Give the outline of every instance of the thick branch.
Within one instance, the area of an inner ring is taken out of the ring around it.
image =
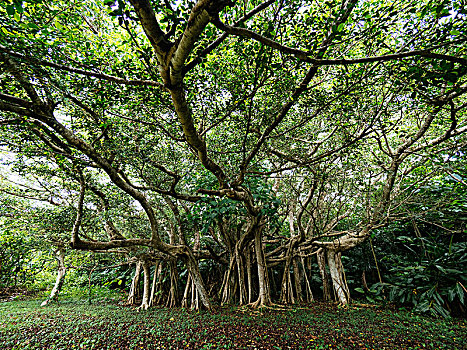
[[[165,56],[172,46],[172,43],[167,40],[164,33],[160,27],[152,7],[149,0],[129,0],[134,8],[146,34],[158,57],[159,63],[162,64]]]
[[[467,66],[467,59],[465,58],[430,52],[436,48],[433,48],[421,50],[416,50],[391,54],[375,56],[350,59],[323,59],[313,58],[314,53],[286,46],[276,41],[263,36],[249,29],[226,25],[218,19],[213,22],[216,26],[216,27],[228,34],[242,37],[246,37],[257,41],[267,46],[275,49],[283,53],[290,54],[302,61],[318,66],[326,66],[349,65],[365,63],[391,61],[410,57],[419,56],[430,58],[440,59]]]
[[[193,8],[188,21],[187,26],[181,38],[179,39],[177,47],[171,58],[171,66],[170,82],[172,85],[176,85],[180,84],[183,78],[182,71],[186,60],[191,52],[194,45],[210,20],[210,16],[207,10],[207,6],[210,0],[199,0]]]
[[[182,125],[184,134],[188,142],[196,151],[198,157],[205,168],[213,173],[218,180],[221,187],[225,187],[226,185],[227,178],[224,172],[218,164],[211,160],[208,156],[205,142],[202,139],[196,129],[194,123],[192,116],[192,112],[186,100],[184,90],[183,92],[183,87],[177,87],[170,90],[175,109],[179,120]]]
[[[192,69],[198,64],[202,61],[202,58],[206,57],[209,53],[216,49],[227,37],[229,33],[223,33],[213,42],[209,46],[202,50],[198,56],[186,65],[183,70],[183,76]],[[251,18],[256,14],[270,6],[275,0],[269,0],[262,3],[249,12],[239,20],[235,22],[234,27],[242,23]]]

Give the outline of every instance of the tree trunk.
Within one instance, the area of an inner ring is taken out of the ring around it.
[[[337,298],[338,302],[343,305],[347,305],[350,299],[349,292],[347,284],[345,280],[343,266],[341,260],[341,253],[333,250],[328,250],[327,252],[328,264],[333,285]]]
[[[191,275],[192,280],[197,289],[199,299],[206,309],[211,310],[212,308],[206,289],[205,289],[201,274],[199,270],[198,262],[196,260],[193,255],[189,252],[186,257],[185,261],[187,268]]]
[[[239,294],[239,305],[244,305],[246,300],[245,278],[244,273],[244,266],[242,257],[237,249],[236,250],[235,254],[236,256],[237,268],[238,274]]]
[[[154,299],[156,292],[156,286],[157,286],[156,282],[158,281],[160,273],[160,261],[157,261],[155,265],[154,273],[152,283],[150,298],[149,302],[149,306],[153,306],[154,304]]]
[[[175,307],[179,305],[179,300],[178,279],[177,262],[174,260],[170,260],[168,263],[169,267],[170,281],[170,286],[169,293],[166,304],[167,307]]]
[[[66,272],[66,268],[64,260],[65,256],[65,251],[62,247],[55,252],[57,261],[58,261],[57,270],[57,275],[55,284],[48,298],[42,302],[41,306],[45,306],[46,305],[50,302],[56,300],[60,292],[63,285],[64,279]]]
[[[270,296],[270,292],[268,275],[266,259],[265,258],[263,249],[261,228],[258,228],[255,233],[255,250],[257,262],[258,272],[258,279],[259,291],[258,300],[254,303],[254,307],[258,307],[268,306],[272,304]]]
[[[236,282],[234,279],[233,272],[235,268],[235,261],[236,261],[234,256],[231,256],[229,266],[224,275],[221,303],[222,305],[230,303],[235,292],[236,286]]]
[[[191,276],[192,275],[188,274],[186,285],[184,293],[181,304],[182,308],[187,308],[189,307],[188,302],[188,296],[190,292],[190,290],[192,286]]]
[[[137,292],[138,292],[140,275],[141,271],[142,265],[141,261],[138,261],[136,265],[136,269],[134,277],[133,277],[129,293],[128,298],[127,300],[128,304],[132,305],[136,304]]]
[[[199,310],[200,306],[199,305],[199,294],[197,289],[194,283],[193,278],[191,281],[192,298],[191,303],[191,310]]]
[[[288,251],[283,272],[282,280],[281,285],[281,289],[280,302],[284,304],[290,303],[294,304],[293,292],[290,288],[290,263],[292,258],[291,255],[291,251],[289,247]]]
[[[296,257],[292,259],[292,260],[294,275],[294,282],[296,293],[296,302],[300,303],[303,302],[302,290],[301,285],[301,275],[298,262]]]
[[[325,250],[322,248],[318,251],[317,256],[317,260],[321,277],[322,278],[323,288],[323,300],[325,301],[329,301],[332,299],[331,294],[331,289],[329,281],[329,275],[326,269],[326,259]]]
[[[150,269],[149,264],[146,260],[142,262],[143,274],[143,293],[142,302],[139,308],[145,310],[149,309],[149,301],[150,281]]]
[[[307,270],[305,262],[305,260],[302,256],[300,259],[303,267],[303,274],[305,282],[306,290],[306,300],[307,302],[311,302],[315,300],[314,299],[313,294],[311,290],[311,286],[308,277]]]
[[[252,301],[253,296],[252,295],[252,280],[251,261],[251,253],[249,245],[246,250],[246,265],[247,273],[248,293],[248,303],[251,303]]]

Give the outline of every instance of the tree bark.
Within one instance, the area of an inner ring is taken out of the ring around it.
[[[239,294],[239,305],[244,305],[246,300],[246,296],[244,266],[242,256],[241,256],[239,251],[237,249],[235,253],[236,257],[237,269],[238,274]]]
[[[149,301],[150,285],[150,269],[148,261],[144,260],[142,263],[143,273],[143,293],[142,302],[139,308],[144,310],[148,309],[150,305]]]
[[[170,286],[169,293],[166,304],[167,307],[174,307],[179,305],[179,299],[178,280],[179,274],[178,276],[177,262],[174,260],[170,260],[168,263],[169,267],[170,281]]]
[[[181,304],[182,308],[187,308],[189,307],[188,302],[188,296],[190,292],[190,290],[192,286],[191,276],[192,275],[188,274],[187,280],[184,293]]]
[[[157,286],[156,282],[158,281],[160,273],[159,267],[161,266],[160,261],[157,261],[155,265],[154,273],[152,282],[151,291],[150,295],[149,306],[153,306],[154,305],[154,301],[156,290],[156,286]]]
[[[246,250],[246,265],[247,273],[248,293],[248,303],[251,303],[252,301],[253,296],[252,293],[253,293],[252,288],[252,280],[251,261],[251,253],[249,245]]]
[[[317,260],[320,273],[322,279],[323,287],[323,297],[324,301],[329,301],[332,299],[331,294],[331,290],[329,280],[329,275],[326,269],[326,258],[325,251],[322,247],[317,253]]]
[[[222,292],[221,303],[222,305],[230,303],[232,299],[235,292],[235,286],[236,284],[234,279],[233,272],[235,269],[235,261],[236,261],[234,256],[231,256],[230,261],[228,268],[225,273],[222,288]]]
[[[281,285],[281,289],[280,302],[284,304],[290,303],[294,303],[293,293],[294,292],[289,289],[290,283],[290,261],[291,263],[290,249],[288,249],[288,255],[286,258],[282,279]]]
[[[141,261],[137,261],[136,268],[134,277],[133,277],[129,293],[128,298],[127,300],[128,304],[132,305],[136,304],[136,300],[138,292],[140,275],[141,271],[142,265]]]
[[[206,291],[199,268],[198,263],[190,251],[185,258],[185,261],[187,268],[191,275],[193,282],[196,287],[198,294],[198,296],[201,302],[206,309],[211,310],[212,308],[207,291]]]
[[[341,260],[341,253],[333,250],[328,250],[327,252],[328,264],[332,281],[333,286],[336,293],[337,300],[340,304],[345,305],[349,304],[350,298],[349,292],[347,284],[345,280],[343,268]]]
[[[303,276],[305,281],[306,299],[307,302],[311,302],[315,300],[314,299],[313,294],[311,290],[311,286],[309,281],[307,271],[307,267],[305,261],[306,260],[302,257],[300,257],[300,259],[303,269]],[[299,250],[300,252],[300,247]]]
[[[293,268],[294,276],[294,282],[296,293],[296,302],[300,303],[303,302],[302,290],[301,285],[301,275],[299,265],[297,259],[297,257],[296,257],[292,259]]]
[[[63,248],[59,248],[55,253],[56,254],[56,258],[58,262],[57,269],[57,275],[55,284],[48,298],[41,303],[41,306],[46,306],[48,303],[57,299],[63,285],[64,279],[66,272],[66,267],[64,261],[65,255],[65,251]]]
[[[254,307],[258,307],[268,306],[272,304],[270,295],[270,291],[267,266],[266,260],[264,254],[262,240],[262,232],[261,227],[258,227],[255,233],[255,250],[257,262],[258,274],[258,281],[259,291],[258,300],[254,303]]]

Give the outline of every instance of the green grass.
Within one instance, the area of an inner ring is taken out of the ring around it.
[[[404,349],[465,349],[467,342],[466,320],[449,320],[428,318],[408,313],[389,310],[352,307],[346,310],[327,304],[317,303],[305,308],[255,311],[245,308],[222,308],[213,313],[201,312],[191,312],[181,309],[168,309],[156,308],[140,312],[132,308],[101,302],[91,306],[84,302],[68,301],[42,308],[39,301],[13,301],[0,304],[0,349],[191,349]]]

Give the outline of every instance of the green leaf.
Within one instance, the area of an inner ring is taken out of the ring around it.
[[[14,5],[10,4],[12,5],[8,5],[6,6],[6,10],[8,14],[8,15],[13,16],[15,13],[15,9]]]
[[[28,27],[34,29],[38,30],[39,28],[35,23],[31,22],[29,22],[28,25]]]
[[[417,305],[416,310],[420,312],[427,312],[430,308],[430,304],[428,300],[426,300],[421,303]]]
[[[454,300],[456,293],[455,289],[452,289],[448,290],[448,298],[449,302],[452,302]]]
[[[457,296],[458,296],[461,303],[462,304],[464,305],[464,291],[462,287],[459,282],[456,285],[457,292]]]
[[[5,29],[7,28],[1,27],[0,28],[4,34],[8,36],[8,35],[12,35],[12,33],[11,33],[7,30]]]
[[[58,18],[55,18],[54,24],[57,29],[61,30],[63,27],[60,22]]]
[[[434,302],[433,307],[439,315],[440,315],[445,318],[450,318],[450,315],[448,311],[440,305],[435,303]]]
[[[14,3],[16,10],[17,13],[23,13],[24,11],[24,10],[22,6],[22,1],[15,1]]]
[[[456,36],[460,35],[460,32],[458,30],[454,29],[450,31],[450,34],[454,36]]]

